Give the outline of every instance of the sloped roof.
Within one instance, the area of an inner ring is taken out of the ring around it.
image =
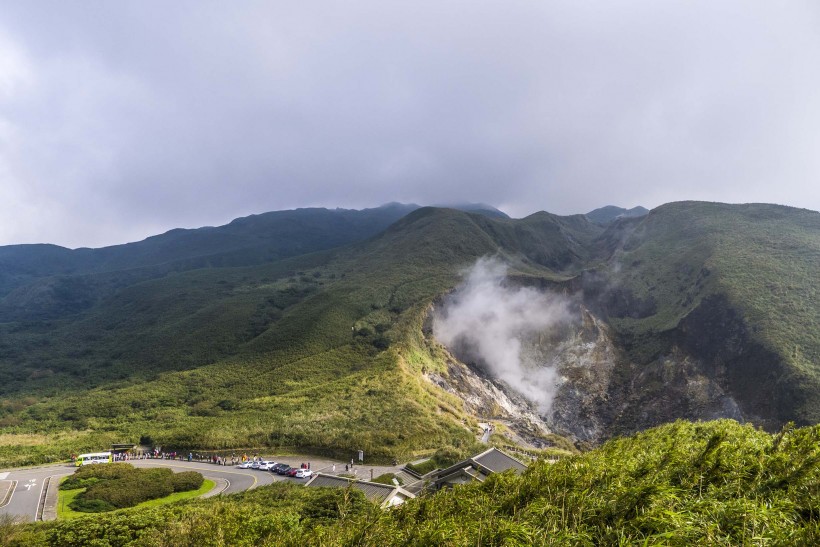
[[[512,469],[519,474],[528,468],[526,465],[504,452],[494,447],[470,459],[474,462],[488,470],[495,473],[500,473],[509,469]]]
[[[370,500],[377,503],[381,503],[388,499],[392,498],[396,493],[400,493],[409,498],[415,497],[413,494],[401,488],[395,486],[334,476],[319,473],[305,485],[312,487],[322,487],[345,488],[350,486],[363,492],[366,497]]]
[[[518,474],[524,471],[527,467],[525,464],[510,456],[504,452],[493,447],[488,450],[468,459],[455,464],[448,468],[438,471],[436,475],[435,482],[438,484],[445,482],[462,473],[467,474],[482,483],[489,474],[502,472],[512,469]]]
[[[454,481],[457,477],[462,476],[468,477],[472,480],[476,480],[479,482],[483,482],[487,477],[489,475],[471,465],[455,470],[445,475],[440,475],[436,480],[437,485]]]

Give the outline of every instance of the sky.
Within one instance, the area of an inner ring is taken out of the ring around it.
[[[392,201],[423,204],[483,201],[519,218],[543,209],[556,214],[583,213],[607,204],[651,207],[677,200],[778,203],[820,211],[820,3],[815,0],[782,2],[761,0],[525,1],[406,1],[293,2],[125,1],[50,2],[7,2],[0,11],[0,245],[45,242],[71,247],[100,246],[136,240],[177,227],[220,225],[247,214],[309,206],[364,208]]]

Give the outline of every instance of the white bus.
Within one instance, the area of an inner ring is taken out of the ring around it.
[[[112,452],[102,452],[100,453],[93,453],[83,454],[79,455],[76,459],[76,466],[78,467],[83,465],[105,463],[109,463],[113,461]]]

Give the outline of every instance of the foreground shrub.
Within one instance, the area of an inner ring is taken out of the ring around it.
[[[26,525],[31,534],[26,545],[154,545],[158,546],[241,545],[371,545],[375,546],[446,545],[820,545],[820,425],[798,429],[786,427],[776,436],[730,420],[705,423],[676,422],[628,438],[616,439],[587,454],[567,458],[555,464],[536,462],[521,477],[508,473],[492,475],[482,483],[459,486],[383,511],[363,500],[361,493],[342,490],[314,489],[279,483],[240,494],[173,505],[159,510],[134,510],[63,522]],[[21,540],[11,540],[9,545],[22,545]]]
[[[677,422],[640,433],[630,438],[615,439],[587,454],[567,458],[557,463],[536,462],[521,477],[509,474],[491,475],[484,483],[458,487],[407,503],[370,522],[349,522],[337,528],[336,544],[406,545],[551,544],[742,545],[746,544],[815,545],[820,537],[820,426],[797,429],[786,427],[777,436],[729,420],[704,423]]]

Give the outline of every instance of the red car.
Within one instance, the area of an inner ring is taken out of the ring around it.
[[[286,475],[290,477],[295,477],[297,472],[299,471],[299,468],[291,468],[291,469],[287,471]]]

